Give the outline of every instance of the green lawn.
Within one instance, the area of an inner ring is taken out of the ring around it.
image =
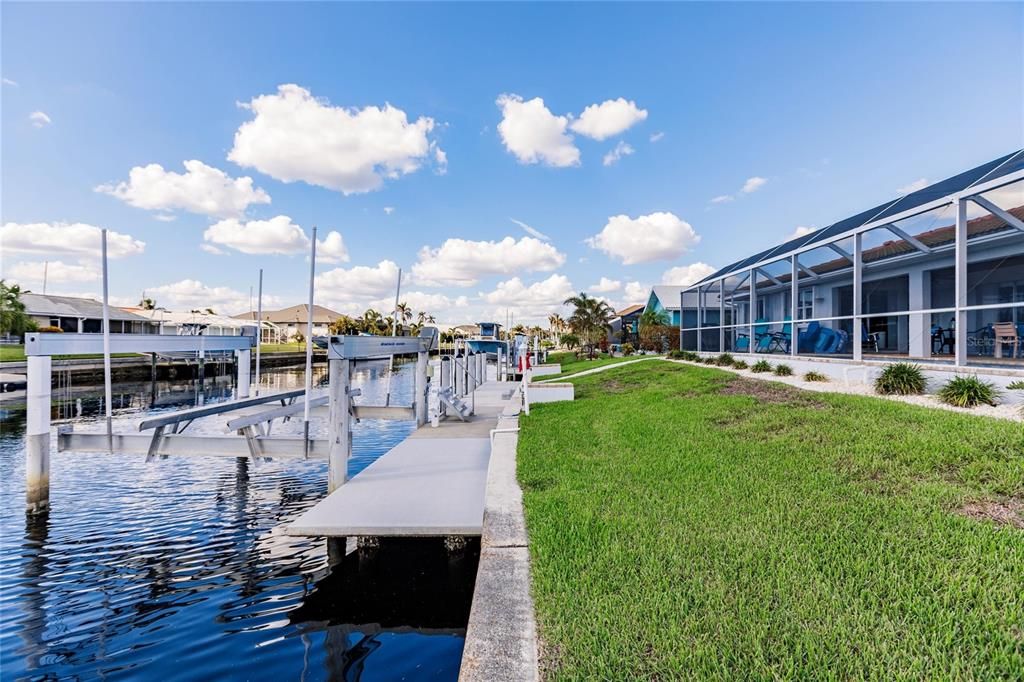
[[[976,513],[1024,513],[1024,431],[1020,424],[941,411],[872,398],[803,392],[779,384],[758,382],[709,368],[651,361],[576,379],[576,402],[536,405],[530,417],[521,417],[518,465],[530,538],[533,590],[542,642],[542,665],[547,679],[794,678],[869,679],[1020,679],[1024,669],[1024,529],[964,515],[965,504]]]
[[[22,362],[26,360],[26,356],[24,352],[24,345],[0,345],[0,362]],[[69,359],[96,359],[104,357],[101,352],[97,354],[67,355],[57,355],[53,356],[54,360]],[[112,353],[110,357],[114,358],[133,357],[139,355],[136,353]]]
[[[562,370],[560,374],[538,377],[537,380],[546,380],[558,377],[562,377],[598,367],[637,359],[645,356],[612,357],[607,354],[599,354],[592,360],[587,359],[586,354],[581,352],[577,359],[572,352],[549,353],[548,363],[559,363]]]

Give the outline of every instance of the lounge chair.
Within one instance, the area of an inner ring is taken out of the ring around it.
[[[813,352],[815,342],[822,326],[817,321],[813,321],[808,324],[806,329],[798,332],[798,353],[809,353]]]
[[[877,333],[868,333],[866,324],[862,323],[862,335],[861,337],[862,349],[869,349],[877,353],[879,350],[879,337]]]
[[[780,351],[787,354],[790,353],[792,333],[791,335],[792,326],[791,317],[787,315],[784,319],[790,323],[784,324],[781,331],[771,333],[771,338],[769,346],[769,352]]]

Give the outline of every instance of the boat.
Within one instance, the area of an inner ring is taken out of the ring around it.
[[[484,353],[496,355],[499,349],[503,354],[507,354],[507,342],[500,339],[500,329],[502,325],[492,322],[480,322],[476,324],[479,328],[479,332],[468,339],[467,344],[470,350],[475,353]]]

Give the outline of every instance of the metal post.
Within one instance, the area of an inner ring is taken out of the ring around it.
[[[854,316],[851,340],[853,351],[853,361],[858,362],[862,361],[863,350],[862,345],[862,331],[861,327],[863,270],[862,251],[862,233],[854,234],[853,262],[853,312]]]
[[[245,398],[249,397],[250,391],[250,350],[236,350],[237,394],[237,398]]]
[[[332,492],[345,483],[347,479],[347,470],[351,449],[350,377],[351,373],[351,360],[331,359],[329,363],[329,423],[328,430],[329,448],[328,493]]]
[[[790,351],[792,356],[796,357],[798,353],[798,345],[797,312],[799,295],[798,292],[798,264],[797,255],[794,254],[791,258],[791,301],[790,310],[791,326]]]
[[[443,391],[451,387],[452,380],[451,371],[452,362],[450,357],[446,356],[442,356],[440,360],[440,390]],[[438,404],[438,414],[441,416],[447,416],[447,405],[439,399]]]
[[[502,364],[502,350],[499,345],[496,350],[496,380],[499,382],[504,382],[505,378],[502,369],[503,365]]]
[[[428,397],[427,392],[427,370],[429,358],[429,353],[426,351],[417,352],[414,387],[415,388],[414,405],[417,426],[420,427],[426,423],[427,411],[427,401]]]
[[[466,394],[465,373],[464,368],[461,364],[465,362],[465,358],[460,358],[457,356],[453,356],[453,369],[454,377],[455,395],[460,397]]]
[[[467,353],[466,358],[466,362],[467,380],[466,385],[468,394],[472,394],[475,390],[477,386],[477,381],[475,368],[476,358],[476,353]]]
[[[748,353],[754,353],[756,348],[755,335],[755,325],[757,308],[756,291],[756,271],[750,268],[748,280],[750,291],[750,298],[748,320],[749,327],[748,336]]]
[[[703,290],[701,286],[697,286],[697,337],[696,350],[701,353],[702,350],[703,322]]]
[[[101,230],[102,285],[103,301],[102,313],[103,319],[103,353],[106,432],[111,451],[112,449],[112,397],[111,374],[109,304],[108,279],[107,244],[107,228]]]
[[[28,356],[27,364],[26,408],[27,412],[26,439],[26,505],[28,514],[44,513],[49,507],[49,479],[51,399],[51,356]]]
[[[529,386],[532,370],[528,369],[525,369],[522,376],[522,394],[524,411],[527,416],[530,414],[529,393]]]
[[[966,201],[958,197],[955,203],[956,220],[955,231],[955,291],[954,340],[955,366],[960,367],[967,364],[967,312],[963,309],[968,305],[967,296],[967,228]]]
[[[725,279],[718,281],[719,289],[719,297],[720,301],[719,308],[719,351],[724,352],[727,350],[725,346],[725,306],[724,285]]]
[[[261,348],[262,340],[262,296],[263,274],[263,269],[259,268],[257,308],[257,340],[256,351],[255,374],[255,393],[258,397],[260,393]]]
[[[313,311],[315,268],[316,254],[316,242],[317,228],[313,225],[312,230],[309,285],[307,315],[306,353],[305,372],[305,386],[303,419],[304,423],[304,451],[307,457],[309,452],[309,428],[310,396],[312,388],[312,349]]]

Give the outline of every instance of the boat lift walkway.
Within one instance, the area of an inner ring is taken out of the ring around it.
[[[503,412],[518,409],[520,397],[518,383],[488,382],[474,389],[475,414],[465,420],[447,419],[434,427],[428,424],[420,427],[407,439],[386,453],[289,525],[285,532],[294,535],[338,537],[372,536],[479,536],[482,530],[486,481],[491,449],[490,435]]]

